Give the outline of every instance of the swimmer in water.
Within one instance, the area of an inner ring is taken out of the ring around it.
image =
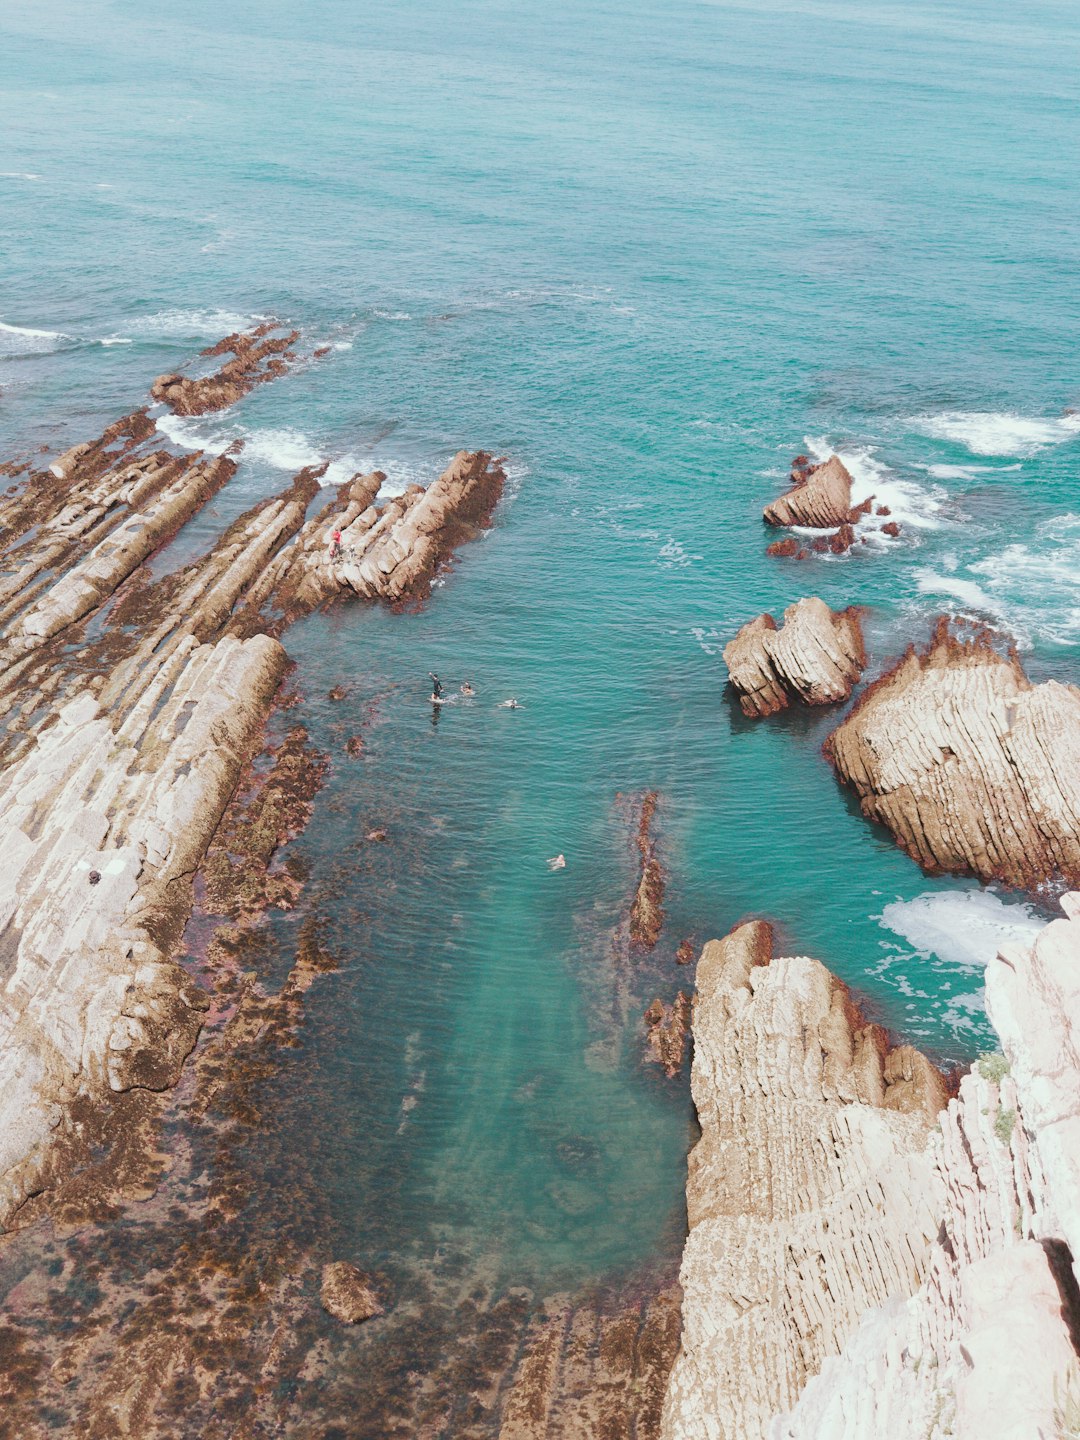
[[[473,697],[476,693],[472,685],[468,681],[461,683],[460,690],[461,694],[466,697]]]
[[[564,855],[561,853],[547,860],[548,869],[554,872],[565,868],[566,864]]]
[[[443,687],[439,677],[433,672],[428,672],[433,683],[431,699],[432,703],[442,703]]]
[[[523,708],[515,698],[511,698],[501,702],[501,708],[505,708],[514,709]]]

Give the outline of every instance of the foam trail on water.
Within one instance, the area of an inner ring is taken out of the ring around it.
[[[879,924],[904,938],[922,956],[936,955],[940,960],[971,969],[986,967],[1003,945],[1030,945],[1046,924],[1029,905],[1017,903],[1007,905],[990,891],[965,891],[961,892],[928,892],[908,901],[894,901],[883,908]]]
[[[1031,417],[1012,412],[971,412],[950,411],[939,414],[912,417],[909,423],[913,429],[932,438],[961,444],[974,454],[981,455],[1029,457],[1048,447],[1062,443],[1080,434],[1080,414],[1070,414],[1058,417]]]

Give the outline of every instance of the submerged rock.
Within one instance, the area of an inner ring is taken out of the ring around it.
[[[647,949],[654,948],[662,929],[664,918],[663,903],[665,884],[663,871],[657,852],[652,830],[659,799],[658,791],[649,791],[643,796],[636,840],[637,847],[641,858],[641,874],[631,907],[630,918],[630,938],[633,943]]]
[[[856,789],[864,816],[887,825],[902,848],[929,871],[970,873],[1027,889],[1060,879],[1080,883],[1080,689],[1053,681],[1032,685],[1015,654],[1000,655],[984,632],[958,639],[943,617],[926,651],[911,649],[861,697],[853,712],[826,741],[826,752],[841,779]]]
[[[874,1306],[913,1294],[927,1273],[930,1244],[937,1234],[943,1194],[927,1151],[927,1138],[947,1095],[941,1075],[910,1046],[891,1052],[882,1031],[862,1020],[846,988],[817,961],[803,957],[772,959],[772,929],[757,920],[704,947],[697,971],[692,1088],[702,1134],[690,1156],[687,1189],[689,1232],[682,1265],[683,1340],[665,1398],[662,1440],[766,1440],[772,1416],[793,1406],[805,1382],[854,1334],[863,1313]]]
[[[322,1272],[320,1296],[322,1307],[336,1319],[348,1324],[361,1323],[385,1312],[379,1300],[370,1278],[350,1263],[339,1261],[324,1265]]]
[[[682,1069],[690,1029],[692,1008],[690,997],[680,990],[675,1000],[669,1005],[658,998],[649,1006],[644,1015],[647,1037],[647,1059],[663,1066],[668,1078],[674,1078]]]
[[[770,715],[787,707],[793,698],[809,705],[826,705],[848,698],[866,663],[859,613],[853,608],[836,614],[818,597],[806,597],[786,609],[782,627],[778,629],[772,616],[766,613],[747,623],[725,647],[723,657],[743,712],[751,718]]]

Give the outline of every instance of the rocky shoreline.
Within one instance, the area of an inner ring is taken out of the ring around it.
[[[436,484],[380,506],[374,501],[383,476],[357,477],[344,486],[327,514],[306,519],[321,472],[304,470],[284,492],[261,501],[232,524],[206,554],[153,582],[142,567],[236,473],[236,457],[175,456],[157,447],[153,422],[143,409],[25,478],[0,502],[0,651],[6,662],[0,689],[0,801],[5,813],[0,890],[5,951],[0,998],[0,1224],[10,1225],[25,1207],[79,1162],[86,1112],[131,1089],[159,1091],[175,1084],[200,1029],[205,1001],[172,956],[192,909],[192,882],[262,734],[289,661],[279,637],[290,620],[345,593],[402,603],[424,599],[437,568],[487,523],[503,489],[503,471],[486,455],[460,454]],[[229,383],[261,383],[280,373],[289,348],[259,332],[231,337],[211,353],[233,352]],[[358,486],[366,498],[356,521],[367,541],[358,566],[352,548],[330,560],[331,532],[356,504]]]

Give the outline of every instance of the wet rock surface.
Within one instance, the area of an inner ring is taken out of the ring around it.
[[[1080,880],[1080,690],[1051,680],[1035,686],[1028,680],[1015,653],[1001,654],[988,634],[957,635],[943,617],[924,651],[911,650],[864,693],[850,715],[826,742],[826,751],[839,777],[857,792],[864,815],[887,826],[903,849],[929,871],[967,873],[1025,888]]]
[[[293,347],[300,336],[298,331],[275,335],[281,327],[268,322],[249,332],[236,332],[201,353],[203,357],[210,358],[229,354],[233,357],[212,374],[195,378],[175,373],[158,376],[151,388],[152,398],[182,416],[197,416],[227,408],[234,404],[258,385],[280,377],[296,359]]]
[[[663,926],[664,917],[663,904],[665,885],[664,873],[657,851],[653,828],[660,797],[657,791],[648,791],[642,797],[636,840],[641,866],[640,877],[631,907],[630,918],[630,938],[634,944],[650,949],[657,943]]]
[[[782,626],[778,628],[772,616],[766,613],[747,623],[725,647],[723,654],[733,688],[739,696],[741,710],[751,718],[766,716],[788,707],[793,698],[809,705],[825,705],[848,699],[866,664],[860,618],[855,608],[835,613],[818,597],[807,597],[786,608]]]
[[[691,998],[680,990],[672,1004],[666,1004],[658,997],[646,1010],[644,1018],[646,1027],[647,1058],[663,1067],[668,1078],[674,1078],[682,1069],[691,1027]]]

